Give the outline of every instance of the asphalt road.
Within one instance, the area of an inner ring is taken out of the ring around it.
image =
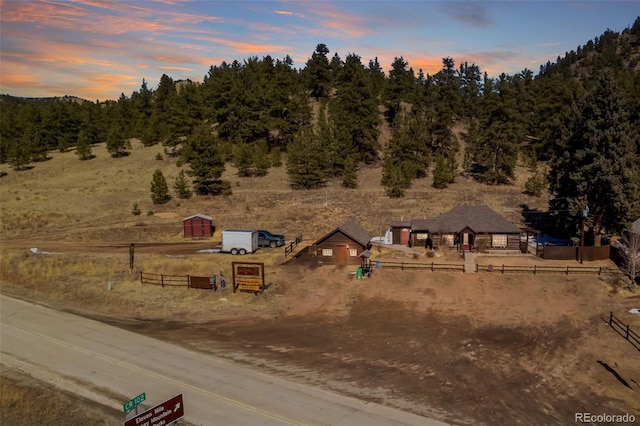
[[[406,425],[437,426],[443,423],[377,404],[339,395],[260,373],[234,363],[67,313],[0,295],[0,362],[10,367],[18,368],[49,382],[95,400],[121,409],[124,402],[145,391],[147,399],[143,406],[147,408],[163,402],[180,393],[184,396],[185,420],[196,425],[315,425],[360,426]]]

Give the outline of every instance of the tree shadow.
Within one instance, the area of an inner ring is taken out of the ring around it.
[[[126,157],[130,155],[130,152],[126,151],[121,151],[123,152],[115,152],[111,154],[111,157],[114,158],[121,158]]]
[[[524,224],[528,227],[539,231],[544,233],[548,232],[550,227],[549,214],[548,212],[530,208],[528,204],[520,204],[521,212]]]
[[[634,390],[633,389],[627,381],[614,369],[606,363],[599,360],[596,362],[601,365],[609,372],[621,383],[625,386],[632,390]]]

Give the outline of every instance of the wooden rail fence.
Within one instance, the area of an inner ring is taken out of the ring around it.
[[[584,274],[611,275],[624,276],[623,272],[617,269],[613,268],[590,266],[562,266],[520,265],[492,265],[490,264],[484,265],[476,264],[476,272],[490,272],[511,273],[531,273],[535,274],[540,273],[562,273],[567,275],[572,274]]]
[[[289,245],[285,247],[285,258],[290,254],[291,254],[296,246],[301,242],[302,242],[302,234],[301,234],[297,236],[294,241],[292,241]]]
[[[168,286],[207,289],[212,289],[216,292],[218,287],[217,283],[213,282],[210,277],[206,277],[185,275],[172,275],[147,273],[140,271],[140,278],[141,284],[159,285],[163,287]]]
[[[609,324],[611,328],[628,341],[638,350],[640,351],[640,337],[637,333],[630,329],[629,325],[625,324],[621,321],[611,312],[610,313]]]
[[[436,271],[443,270],[464,271],[464,264],[455,264],[433,263],[435,262],[427,263],[406,262],[400,261],[401,262],[385,261],[375,261],[375,265],[378,267],[389,268],[398,268],[402,270],[427,270]]]

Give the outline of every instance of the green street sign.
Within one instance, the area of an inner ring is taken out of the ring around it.
[[[123,409],[125,413],[126,413],[130,411],[138,405],[146,400],[146,393],[143,393],[123,404]]]

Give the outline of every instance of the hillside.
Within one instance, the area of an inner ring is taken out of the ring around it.
[[[356,218],[378,235],[382,235],[391,220],[433,217],[458,204],[487,204],[516,223],[522,223],[521,207],[545,210],[546,199],[523,195],[524,183],[532,173],[523,167],[518,168],[518,178],[513,186],[488,187],[469,178],[458,177],[455,183],[445,190],[431,188],[430,178],[416,180],[403,199],[389,199],[379,185],[382,171],[380,166],[363,167],[358,173],[361,184],[357,189],[343,188],[338,180],[330,180],[324,188],[312,191],[291,190],[284,167],[273,168],[265,177],[240,177],[230,164],[223,177],[232,183],[233,195],[226,197],[201,196],[186,200],[174,199],[163,205],[152,205],[149,189],[154,169],[160,169],[171,186],[180,169],[173,158],[156,159],[156,155],[162,152],[162,148],[136,145],[129,156],[117,159],[111,158],[103,145],[94,147],[95,159],[87,162],[78,161],[73,152],[54,153],[51,160],[41,163],[31,169],[9,174],[0,180],[0,213],[2,217],[2,239],[21,239],[83,241],[182,241],[181,219],[197,212],[214,216],[218,233],[224,228],[264,228],[286,233],[288,239],[301,232],[307,240],[320,236],[349,217]],[[135,216],[131,213],[135,202],[139,204],[143,215]]]

